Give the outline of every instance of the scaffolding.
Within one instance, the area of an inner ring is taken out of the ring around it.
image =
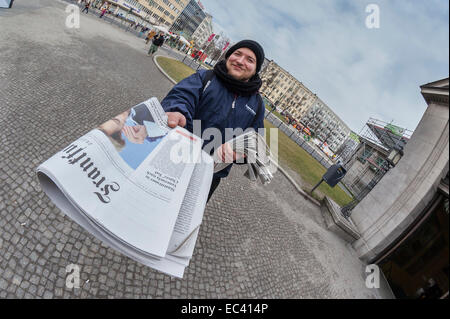
[[[390,123],[370,117],[358,134],[360,143],[351,156],[346,161],[345,166],[350,167],[346,170],[349,171],[357,159],[362,163],[367,163],[367,167],[358,174],[352,182],[352,186],[362,182],[366,174],[368,174],[369,168],[373,171],[372,175],[368,175],[370,179],[369,183],[364,183],[354,195],[354,199],[348,204],[342,207],[341,211],[345,218],[349,218],[352,210],[375,186],[392,166],[387,160],[387,158],[393,149],[401,153],[412,135],[413,131],[394,125],[391,120]],[[385,155],[375,160],[371,157],[374,149],[380,154]]]
[[[406,144],[409,140],[413,132],[407,129],[405,129],[393,124],[392,121],[390,123],[379,120],[370,117],[359,134],[363,138],[381,147],[389,152],[393,149],[403,149]]]

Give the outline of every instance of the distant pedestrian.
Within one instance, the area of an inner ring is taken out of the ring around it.
[[[86,14],[88,14],[88,10],[90,6],[90,2],[86,1],[85,7],[82,11],[82,12],[86,11]]]
[[[101,14],[100,14],[99,18],[102,18],[105,14],[107,11],[107,7],[103,7],[101,10]]]
[[[142,26],[141,25],[141,29],[138,35],[139,38],[141,38],[141,37],[144,33],[146,29],[146,27]]]
[[[148,33],[148,34],[146,38],[146,44],[148,44],[150,40],[152,40],[155,35],[156,35],[156,31],[152,30]]]
[[[150,48],[148,52],[148,55],[152,55],[157,51],[159,47],[163,45],[164,41],[164,37],[162,33],[152,41],[152,46],[151,44]]]
[[[126,31],[126,32],[132,27],[134,26],[135,22],[133,21],[127,26]]]

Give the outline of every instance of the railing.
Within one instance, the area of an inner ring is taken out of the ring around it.
[[[286,134],[289,138],[302,148],[315,159],[323,166],[327,169],[334,163],[329,159],[325,155],[318,151],[305,140],[302,133],[281,121],[278,117],[266,110],[265,113],[266,119],[276,127]]]

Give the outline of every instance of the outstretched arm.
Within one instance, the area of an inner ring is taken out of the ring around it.
[[[184,123],[188,130],[192,130],[194,115],[195,117],[195,110],[199,103],[202,89],[202,81],[200,72],[198,72],[184,79],[174,86],[167,95],[161,102],[162,107],[166,112],[169,118],[169,126],[172,127],[170,122],[173,121],[178,122],[174,126]]]

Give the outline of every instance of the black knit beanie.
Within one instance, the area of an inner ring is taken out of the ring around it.
[[[264,61],[264,57],[265,57],[264,51],[260,44],[255,41],[251,40],[243,40],[230,47],[225,56],[225,59],[229,59],[227,58],[235,51],[240,48],[247,48],[254,52],[257,61],[256,66],[256,74],[258,74]]]

